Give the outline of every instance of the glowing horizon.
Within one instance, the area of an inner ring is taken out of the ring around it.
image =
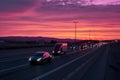
[[[46,37],[63,38],[67,38],[74,39],[75,35],[74,33],[75,29],[75,24],[72,22],[77,21],[80,23],[77,23],[77,39],[95,39],[99,40],[114,39],[120,39],[120,12],[119,7],[120,9],[120,4],[119,0],[101,0],[103,1],[97,0],[92,0],[91,4],[89,1],[91,0],[85,0],[85,2],[82,2],[80,3],[81,0],[67,0],[72,2],[66,2],[63,0],[62,5],[57,5],[62,2],[59,2],[55,0],[30,0],[23,0],[19,1],[11,0],[12,1],[6,0],[7,1],[1,0],[0,3],[0,37],[11,36],[27,36],[32,37],[30,36],[36,37],[41,36]]]

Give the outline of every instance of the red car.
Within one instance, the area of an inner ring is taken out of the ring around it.
[[[43,52],[39,51],[41,52],[36,52],[36,54],[30,57],[29,56],[29,60],[30,64],[35,64],[46,63],[51,62],[52,58],[52,56],[49,52],[45,52],[41,51]]]

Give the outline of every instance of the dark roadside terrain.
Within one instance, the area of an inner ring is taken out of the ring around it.
[[[106,72],[105,80],[120,80],[120,42],[116,42],[118,43],[111,43],[109,47],[108,58],[108,62],[107,65],[108,63],[107,67]]]

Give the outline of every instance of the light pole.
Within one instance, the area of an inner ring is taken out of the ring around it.
[[[89,40],[91,40],[91,30],[89,30]]]
[[[76,29],[77,31],[77,25],[78,21],[74,21],[73,23],[75,24],[75,40],[74,49],[76,49],[76,43],[77,33]]]

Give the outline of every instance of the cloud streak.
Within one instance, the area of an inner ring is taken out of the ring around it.
[[[23,12],[32,7],[33,6],[35,1],[33,0],[0,0],[0,11],[1,13],[12,12],[12,13],[15,12]]]
[[[89,2],[90,0],[84,0],[87,2],[80,2],[82,3],[78,2],[83,0],[70,0],[72,1],[71,3],[66,0],[62,0],[65,2],[61,4],[57,4],[62,2],[54,0],[18,0],[0,0],[0,28],[1,26],[0,32],[1,30],[0,36],[15,36],[19,35],[24,36],[22,35],[31,36],[45,36],[49,37],[68,38],[74,38],[74,34],[73,36],[74,30],[74,25],[73,21],[79,21],[78,25],[77,23],[78,35],[79,39],[84,37],[82,37],[81,33],[85,34],[83,36],[86,36],[86,33],[87,35],[90,29],[91,31],[91,33],[97,33],[97,35],[100,35],[100,33],[105,33],[101,35],[107,35],[111,33],[113,33],[114,34],[111,36],[109,36],[109,39],[115,39],[119,37],[120,38],[119,36],[112,36],[118,34],[120,34],[120,22],[120,6],[118,1],[116,0],[114,0],[114,4],[113,5],[112,0],[103,0],[103,2],[99,0],[92,0],[94,2]],[[65,32],[69,34],[67,35],[63,35]],[[83,4],[85,5],[80,5]],[[47,35],[50,34],[52,35]]]

